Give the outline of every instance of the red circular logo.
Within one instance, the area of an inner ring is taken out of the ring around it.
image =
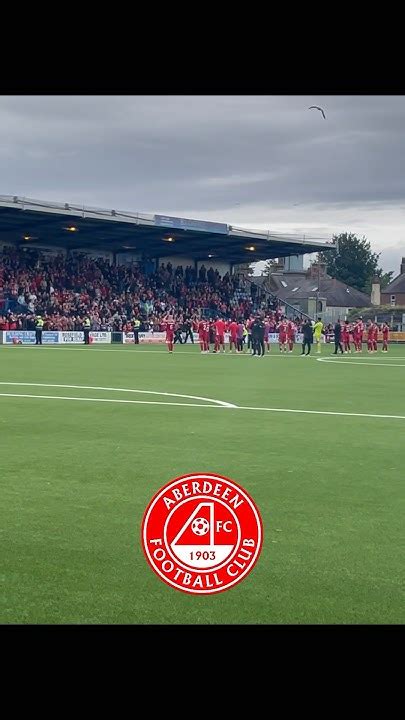
[[[181,591],[192,594],[211,594],[230,589],[247,576],[258,559],[262,547],[263,531],[260,513],[252,499],[243,488],[227,478],[216,474],[203,473],[182,476],[166,484],[154,495],[145,512],[142,524],[142,545],[147,561],[156,574],[167,584]]]

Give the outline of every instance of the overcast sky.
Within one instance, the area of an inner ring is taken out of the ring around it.
[[[405,256],[405,96],[132,96],[90,97],[82,96],[4,97],[0,97],[0,193],[126,210],[166,214],[218,221],[238,226],[332,238],[333,234],[346,231],[368,236],[374,251],[380,252],[383,269],[399,272],[400,257]],[[326,121],[319,111],[307,109],[314,104],[324,107]]]

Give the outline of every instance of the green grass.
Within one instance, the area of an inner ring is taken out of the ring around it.
[[[0,396],[1,518],[0,623],[403,623],[405,619],[404,576],[404,453],[405,419],[303,414],[162,405],[101,403],[7,397]],[[101,386],[171,392],[220,399],[237,405],[405,416],[405,347],[390,348],[389,356],[342,357],[337,364],[292,355],[259,359],[226,355],[201,355],[188,346],[170,356],[162,348],[102,347],[32,348],[0,346],[0,381]],[[248,577],[235,588],[215,596],[190,596],[166,586],[147,565],[140,546],[140,527],[143,511],[154,493],[176,475],[203,471],[225,474],[247,489],[261,509],[264,526],[264,547],[259,561]],[[0,384],[0,393],[72,396],[199,403],[194,400],[96,390],[8,386]]]

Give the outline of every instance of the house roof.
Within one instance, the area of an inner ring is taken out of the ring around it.
[[[318,278],[308,277],[306,273],[282,273],[270,275],[270,290],[283,300],[291,302],[294,298],[299,299],[305,299],[309,297],[314,297],[318,291]],[[319,296],[326,299],[328,306],[341,307],[366,307],[370,306],[370,297],[356,289],[338,280],[328,276],[320,278]],[[265,278],[257,278],[262,284]]]
[[[387,286],[382,290],[382,294],[405,293],[405,273],[398,276]]]

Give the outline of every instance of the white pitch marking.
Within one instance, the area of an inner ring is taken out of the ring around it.
[[[150,350],[134,350],[134,348],[129,345],[115,349],[99,348],[100,347],[91,346],[91,350],[89,350],[89,346],[79,345],[66,345],[60,346],[56,345],[42,346],[40,351],[36,345],[25,345],[15,346],[11,344],[0,345],[0,349],[16,350],[16,347],[27,350],[29,349],[38,352],[42,352],[47,350],[60,351],[71,351],[91,352],[92,354],[96,352],[123,352],[135,354],[145,353],[164,354],[169,355],[168,351],[164,349]],[[198,356],[202,353],[195,351],[182,351],[177,350],[172,354],[190,354]]]
[[[38,352],[42,352],[47,350],[60,351],[67,350],[71,352],[74,350],[78,351],[95,353],[102,352],[112,352],[131,353],[131,346],[125,346],[129,349],[120,348],[114,349],[101,348],[92,346],[92,350],[88,350],[88,346],[41,346],[41,351],[35,345],[26,345],[16,346],[9,344],[7,345],[0,345],[0,351],[2,348],[16,351],[16,348],[28,350],[29,349]],[[279,358],[283,357],[296,358],[300,357],[300,354],[284,354],[273,352],[275,353],[265,353],[264,358]],[[140,355],[146,353],[170,355],[167,350],[132,350],[132,354]],[[251,352],[241,353],[214,353],[211,351],[208,355],[225,355],[229,357],[251,357]],[[176,350],[172,355],[189,354],[198,357],[203,353],[198,351]],[[309,356],[315,360],[314,356]]]
[[[217,404],[217,405],[227,407],[237,407],[233,404],[229,403],[223,401],[197,396],[164,392],[142,390],[96,386],[84,386],[61,384],[31,383],[15,382],[7,382],[1,381],[0,385],[11,386],[38,387],[60,388],[71,389],[86,389],[107,391],[133,393],[148,394],[161,396],[174,397],[199,400]]]
[[[391,354],[389,352],[383,353],[382,351],[375,353],[367,353],[369,352],[354,354],[355,353],[349,354],[343,353],[347,357],[343,357],[341,353],[337,354],[337,357],[339,357],[343,360],[359,361],[363,360],[371,363],[375,359],[384,358],[384,360],[388,360],[400,358],[403,359],[405,356],[396,354],[397,353]],[[325,361],[332,360],[335,353],[331,353],[328,357],[328,355],[316,359]]]
[[[39,399],[62,400],[81,401],[110,403],[131,404],[160,405],[188,407],[214,408],[230,410],[240,410],[263,411],[279,413],[306,414],[369,418],[396,419],[405,419],[405,416],[378,414],[354,413],[345,412],[325,411],[294,409],[257,407],[243,406],[198,404],[165,402],[159,401],[147,401],[129,400],[98,398],[38,395],[9,393],[0,393],[0,397],[14,397]]]
[[[361,362],[361,358],[355,361],[353,360],[336,360],[325,358],[317,358],[317,361],[321,362],[338,364],[342,365],[346,365],[350,364],[360,366],[366,366],[373,367],[377,366],[394,367],[405,367],[405,364],[395,363],[380,363],[374,362],[370,359],[363,358],[365,362]]]
[[[405,416],[395,415],[376,414],[356,413],[345,412],[325,411],[308,410],[296,409],[274,408],[256,407],[238,406],[234,409],[243,410],[264,411],[286,413],[296,413],[320,415],[341,416],[355,417],[374,418],[399,419],[405,419]]]
[[[155,401],[147,401],[131,400],[117,399],[95,398],[61,396],[36,395],[28,394],[4,393],[0,393],[0,397],[31,398],[39,399],[62,400],[96,402],[128,404],[162,405],[167,406],[198,407],[202,408],[206,407],[211,408],[216,408],[237,409],[237,406],[227,405],[218,405],[200,404],[182,403]]]

